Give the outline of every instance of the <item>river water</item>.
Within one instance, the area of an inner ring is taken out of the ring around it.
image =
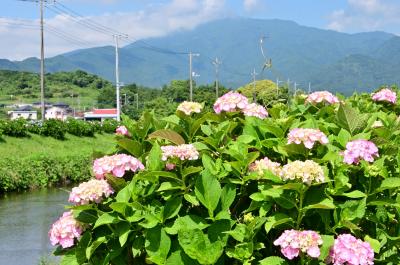
[[[64,207],[67,203],[68,193],[65,188],[53,188],[34,191],[29,191],[21,193],[12,193],[4,195],[0,195],[0,265],[38,265],[41,258],[45,258],[49,261],[55,261],[56,259],[50,255],[54,248],[50,244],[47,234],[51,225],[64,211]]]

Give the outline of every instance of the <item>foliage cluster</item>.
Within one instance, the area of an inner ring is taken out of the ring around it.
[[[136,122],[124,117],[123,122],[130,132],[131,139],[118,137],[118,153],[127,153],[140,159],[145,166],[145,170],[135,174],[126,174],[123,179],[108,175],[107,179],[114,189],[116,194],[100,203],[68,207],[72,209],[75,219],[84,224],[86,230],[75,246],[67,249],[58,248],[54,254],[63,255],[62,264],[259,264],[263,265],[290,264],[324,264],[336,236],[347,232],[369,243],[375,252],[375,264],[400,264],[400,188],[399,166],[400,158],[400,125],[397,107],[392,107],[373,102],[364,95],[356,95],[338,105],[317,105],[305,104],[303,95],[296,97],[290,105],[279,103],[268,109],[270,117],[264,120],[253,117],[245,117],[238,112],[217,114],[209,112],[187,116],[180,112],[161,119],[147,112]],[[296,160],[312,160],[322,167],[326,181],[309,185],[295,180],[287,181],[267,170],[261,175],[249,172],[249,166],[255,161],[265,157],[283,165]],[[303,255],[293,260],[283,260],[280,249],[272,243],[287,229],[318,231],[323,240],[319,259],[311,259]],[[379,158],[371,163],[363,161],[357,165],[349,165],[343,162],[342,152],[348,142],[357,139],[371,140],[379,147]],[[308,149],[301,145],[287,143],[287,134],[291,128],[316,128],[328,135],[329,143]],[[175,168],[167,170],[160,146],[192,143],[200,153],[200,159],[188,161],[174,160]]]

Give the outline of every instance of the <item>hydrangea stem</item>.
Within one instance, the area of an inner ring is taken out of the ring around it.
[[[306,191],[307,191],[308,187],[302,185],[299,191],[299,199],[298,214],[296,222],[296,230],[298,230],[300,226],[302,220],[304,216],[303,209],[304,196]]]

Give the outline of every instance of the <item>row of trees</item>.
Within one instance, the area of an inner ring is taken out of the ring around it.
[[[190,85],[189,80],[172,80],[169,85],[164,85],[161,89],[151,88],[134,84],[124,86],[121,90],[122,111],[127,115],[135,119],[139,118],[142,112],[146,110],[154,110],[156,115],[163,117],[167,116],[175,112],[177,105],[182,102],[189,99],[189,89]],[[267,107],[278,102],[286,102],[288,95],[288,91],[287,87],[277,87],[275,83],[269,80],[261,80],[256,82],[255,89],[252,83],[237,89],[243,94],[250,98],[255,94],[258,103]],[[212,108],[213,104],[217,97],[214,84],[202,85],[198,85],[194,84],[193,95],[193,101],[204,103],[206,109]],[[98,102],[100,107],[115,107],[115,88],[106,88],[98,97]],[[223,86],[219,86],[219,97],[230,90]]]

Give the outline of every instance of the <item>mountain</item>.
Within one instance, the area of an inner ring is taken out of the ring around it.
[[[261,72],[263,61],[259,45],[260,37],[266,35],[265,50],[268,58],[272,58],[273,68],[259,75],[259,79],[265,78],[296,81],[301,88],[307,88],[310,81],[313,89],[326,89],[348,93],[357,90],[371,90],[383,84],[391,84],[398,81],[397,75],[400,71],[400,37],[384,32],[373,32],[349,34],[303,26],[291,21],[273,19],[269,20],[241,18],[229,18],[205,23],[189,31],[180,31],[163,37],[151,38],[133,43],[120,49],[120,80],[126,83],[133,82],[148,86],[159,87],[173,79],[188,79],[188,54],[177,54],[170,51],[201,53],[193,59],[193,70],[201,76],[195,79],[199,83],[212,83],[215,77],[214,67],[211,62],[217,56],[223,63],[220,68],[220,80],[224,85],[235,88],[247,83],[251,80],[251,72],[255,67],[257,72]],[[79,50],[46,59],[46,68],[48,72],[67,71],[81,69],[114,81],[114,48],[109,46]],[[39,61],[35,57],[20,61],[0,60],[0,69],[39,71]]]

